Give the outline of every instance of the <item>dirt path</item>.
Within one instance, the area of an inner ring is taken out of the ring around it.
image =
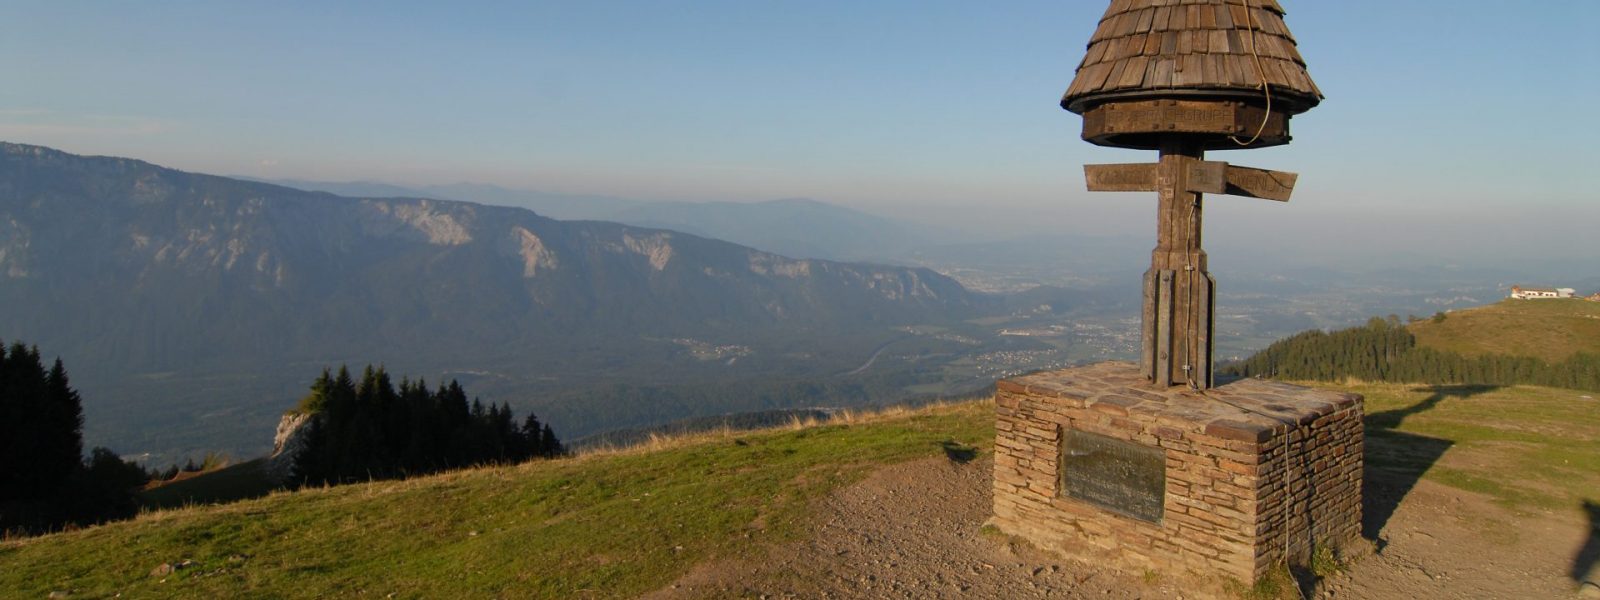
[[[1148,588],[1138,577],[1067,561],[998,535],[979,531],[990,514],[991,461],[983,458],[964,465],[943,458],[893,466],[877,471],[861,483],[835,493],[824,508],[812,535],[802,542],[775,548],[758,562],[732,561],[704,564],[670,586],[647,597],[658,598],[1010,598],[1085,597],[1117,599],[1182,597],[1177,589],[1158,585]]]
[[[1219,590],[1218,584],[1172,580],[1152,573],[1123,573],[1046,553],[1001,535],[980,531],[990,512],[990,461],[985,457],[964,465],[940,458],[882,468],[860,483],[832,494],[807,540],[772,548],[766,557],[703,564],[673,584],[646,596],[650,598],[1100,598],[1112,599],[1208,597]],[[1587,525],[1565,515],[1518,516],[1476,495],[1423,481],[1408,493],[1379,534],[1378,552],[1359,561],[1350,571],[1318,582],[1308,592],[1314,598],[1361,599],[1482,598],[1577,598],[1576,585],[1567,577],[1573,557],[1587,532]],[[1372,493],[1395,492],[1378,483]]]

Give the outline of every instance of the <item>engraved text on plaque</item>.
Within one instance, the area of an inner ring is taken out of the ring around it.
[[[1165,492],[1165,458],[1162,449],[1097,434],[1068,429],[1063,438],[1060,478],[1063,496],[1084,501],[1123,515],[1157,523],[1162,518]]]

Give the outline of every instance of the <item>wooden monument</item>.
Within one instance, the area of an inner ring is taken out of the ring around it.
[[[1158,163],[1086,166],[1090,191],[1155,191],[1159,198],[1158,240],[1144,283],[1142,355],[1138,364],[1113,362],[1021,376],[997,382],[993,525],[1046,548],[1107,564],[1253,580],[1286,563],[1306,563],[1318,547],[1338,548],[1360,535],[1363,458],[1362,397],[1260,380],[1241,380],[1217,386],[1211,369],[1215,288],[1202,247],[1203,195],[1219,194],[1288,201],[1297,176],[1204,160],[1206,151],[1258,148],[1289,143],[1289,118],[1316,106],[1323,97],[1308,75],[1277,0],[1111,0],[1061,105],[1083,116],[1082,139],[1098,145],[1159,151]]]
[[[1205,160],[1205,151],[1258,148],[1290,143],[1289,118],[1316,106],[1323,96],[1309,76],[1276,0],[1114,0],[1089,43],[1087,52],[1061,106],[1083,116],[1083,139],[1097,145],[1159,151],[1159,163],[1085,166],[1089,191],[1155,191],[1159,197],[1158,243],[1144,278],[1142,368],[1145,377],[1159,386],[1183,385],[1202,390],[1213,387],[1212,357],[1215,286],[1202,245],[1202,212],[1205,193],[1288,201],[1297,175],[1253,169]]]

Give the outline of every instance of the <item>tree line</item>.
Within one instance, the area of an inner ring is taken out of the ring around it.
[[[324,369],[296,410],[310,416],[303,446],[295,460],[293,478],[297,484],[334,483],[403,477],[475,465],[516,462],[558,456],[567,452],[551,427],[530,413],[519,424],[508,405],[485,405],[475,398],[469,402],[465,390],[454,380],[431,391],[424,380],[401,379],[397,390],[386,370],[368,365],[357,382],[343,366],[335,375]]]
[[[94,448],[87,459],[82,455],[82,399],[73,387],[59,357],[47,371],[37,348],[18,342],[7,348],[0,344],[0,533],[39,533],[74,525],[89,524],[131,516],[137,512],[136,490],[149,481],[149,474],[138,464],[124,460],[107,448]]]
[[[1553,363],[1530,357],[1499,355],[1467,356],[1459,353],[1417,346],[1415,338],[1397,318],[1390,319],[1374,318],[1364,326],[1329,332],[1317,330],[1304,332],[1279,341],[1245,360],[1222,367],[1221,373],[1239,376],[1326,381],[1336,381],[1351,378],[1374,381],[1441,384],[1536,385],[1600,392],[1600,354],[1579,353]]]

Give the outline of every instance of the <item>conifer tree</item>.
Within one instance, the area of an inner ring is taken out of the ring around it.
[[[43,368],[38,350],[18,342],[13,344],[0,365],[0,405],[7,419],[0,426],[4,438],[0,440],[0,499],[38,499],[52,497],[81,465],[82,419],[81,402],[76,392],[72,390],[60,360],[48,373]]]
[[[294,480],[304,483],[340,482],[411,475],[470,465],[524,460],[537,456],[551,456],[564,452],[549,425],[530,415],[519,427],[508,402],[484,404],[479,398],[470,400],[457,380],[429,392],[425,381],[402,378],[397,392],[383,367],[363,369],[358,385],[344,367],[332,378],[326,369],[312,385],[309,395],[300,402],[301,409],[312,415],[304,440],[304,452],[295,458]]]
[[[80,395],[71,386],[63,361],[57,358],[48,372],[44,369],[38,349],[15,341],[9,348],[0,345],[0,531],[38,532],[54,529],[70,523],[90,523],[133,514],[135,507],[130,488],[143,483],[149,476],[136,464],[124,462],[108,449],[97,448],[86,466],[82,454],[83,409]]]
[[[0,503],[8,502],[18,495],[21,483],[21,459],[24,454],[22,443],[24,414],[21,395],[13,390],[12,377],[13,359],[4,344],[0,339]]]
[[[1279,341],[1244,361],[1223,367],[1222,371],[1232,375],[1332,381],[1352,377],[1373,381],[1410,382],[1436,384],[1543,385],[1600,392],[1600,357],[1580,352],[1558,363],[1548,363],[1531,357],[1492,355],[1469,357],[1453,352],[1417,347],[1415,337],[1394,318],[1387,320],[1374,318],[1366,326],[1333,332],[1309,331]]]
[[[521,432],[521,436],[526,447],[524,458],[529,458],[537,456],[544,456],[545,445],[542,426],[536,415],[530,412],[524,421]]]
[[[548,458],[559,456],[565,454],[566,450],[556,437],[550,425],[545,423],[541,437],[542,441],[540,456]]]
[[[34,454],[33,460],[38,461],[49,480],[44,485],[60,485],[79,467],[83,458],[82,438],[83,416],[80,396],[70,386],[62,361],[57,357],[46,379],[45,407],[42,407],[45,434]]]

